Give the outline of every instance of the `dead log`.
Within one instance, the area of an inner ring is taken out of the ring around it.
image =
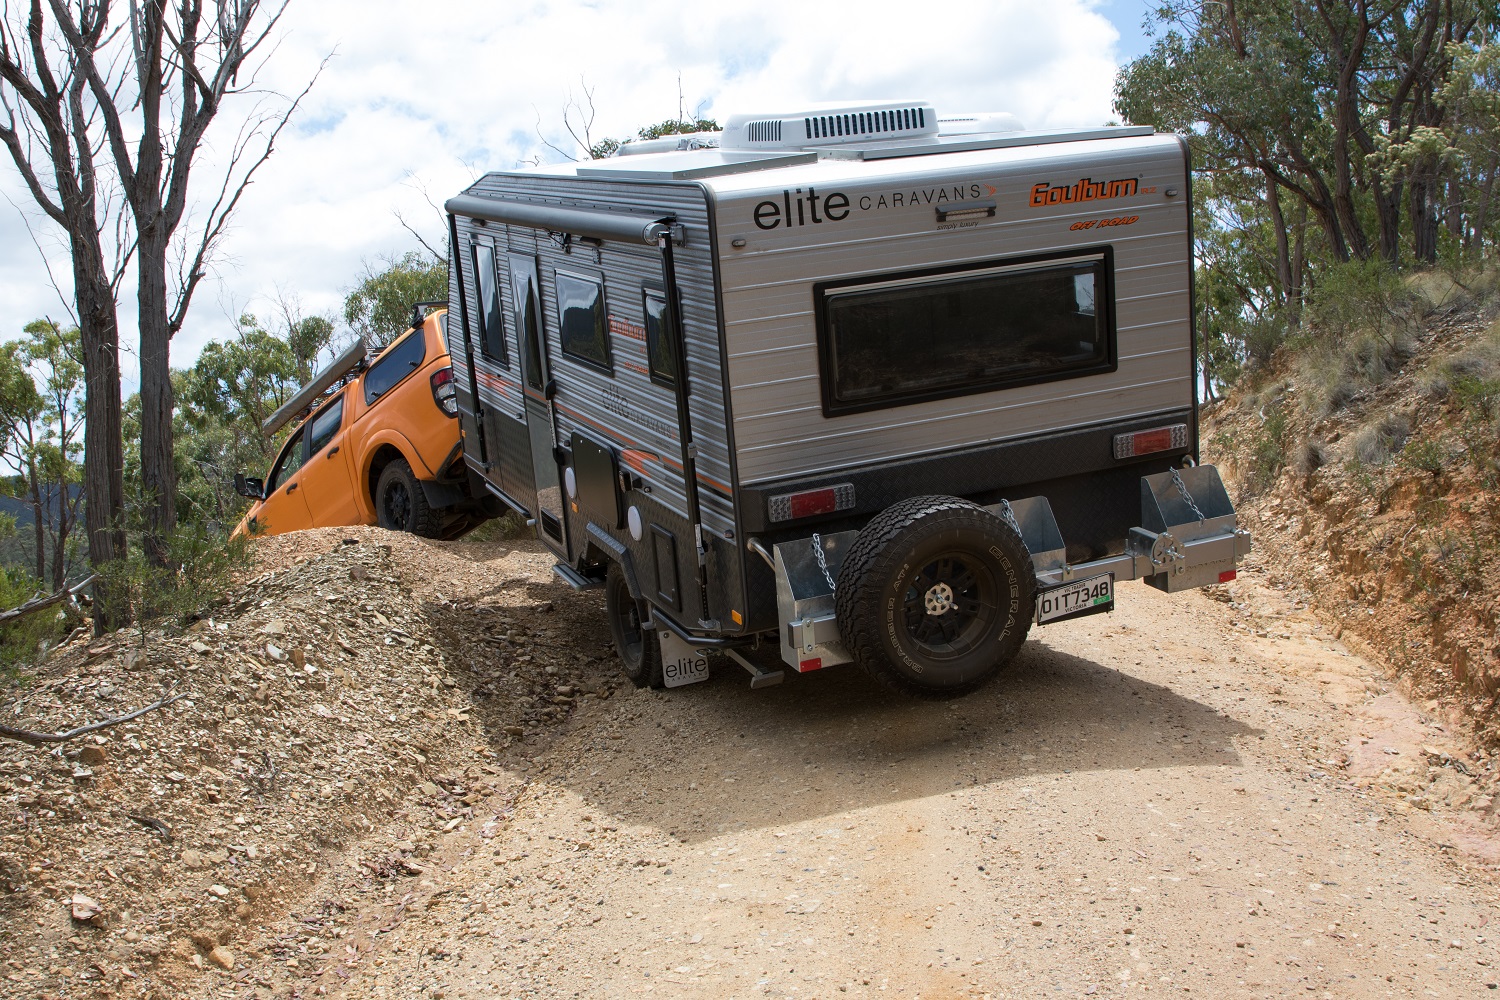
[[[110,718],[61,733],[43,733],[14,728],[0,724],[0,738],[6,738],[35,746],[41,746],[69,741],[81,736],[130,721],[152,711],[163,707],[185,697],[185,692],[172,693],[170,687],[167,693],[158,701],[125,715]]]
[[[81,591],[96,580],[96,575],[91,575],[86,579],[73,587],[63,589],[51,595],[34,598],[15,608],[0,612],[0,625],[21,619],[36,612],[63,602],[73,603]]]

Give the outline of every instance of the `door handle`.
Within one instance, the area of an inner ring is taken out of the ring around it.
[[[544,396],[546,400],[550,401],[556,396],[558,387],[555,380],[550,379],[545,383]]]
[[[295,482],[286,487],[285,493],[288,495],[297,490],[300,484],[300,483]]]
[[[332,457],[339,452],[341,446],[334,446],[327,454],[328,459]]]

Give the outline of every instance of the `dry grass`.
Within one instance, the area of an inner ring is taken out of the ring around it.
[[[1413,431],[1410,417],[1405,414],[1392,412],[1384,415],[1364,425],[1355,435],[1353,447],[1355,457],[1361,464],[1376,466],[1384,465],[1404,448]]]

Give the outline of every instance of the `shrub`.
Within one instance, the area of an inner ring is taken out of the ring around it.
[[[1446,452],[1436,440],[1429,438],[1409,445],[1401,451],[1401,462],[1412,470],[1427,473],[1435,479],[1441,476],[1448,468]]]
[[[1305,479],[1324,466],[1328,459],[1327,447],[1324,442],[1309,439],[1300,443],[1295,450],[1293,462],[1293,469],[1301,478]]]
[[[154,563],[142,551],[133,548],[128,556],[102,569],[96,591],[111,621],[130,621],[137,631],[142,645],[146,644],[150,627],[180,628],[203,614],[209,607],[221,602],[234,582],[249,567],[248,538],[228,538],[216,527],[202,523],[183,525],[160,540],[166,556],[163,564]]]
[[[0,628],[0,680],[14,680],[26,665],[35,663],[44,651],[62,639],[76,619],[70,619],[69,612],[60,605],[39,611]],[[45,592],[42,584],[25,571],[15,567],[5,567],[0,573],[0,610],[14,608]]]
[[[1391,413],[1367,424],[1356,434],[1353,447],[1355,458],[1363,465],[1381,466],[1387,463],[1391,457],[1403,449],[1411,433],[1411,421],[1406,415]]]
[[[1420,298],[1385,260],[1375,259],[1368,261],[1352,261],[1327,268],[1308,298],[1308,317],[1315,326],[1341,340],[1348,340],[1359,334],[1366,334],[1393,343],[1407,335],[1424,310]]]
[[[1269,489],[1286,464],[1290,434],[1290,423],[1282,402],[1278,399],[1266,405],[1262,412],[1264,420],[1253,439],[1250,460],[1249,488],[1253,491]]]

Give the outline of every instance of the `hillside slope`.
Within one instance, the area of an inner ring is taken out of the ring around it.
[[[1315,335],[1296,350],[1282,350],[1268,370],[1205,414],[1205,456],[1226,470],[1245,524],[1254,532],[1257,551],[1274,573],[1307,591],[1314,605],[1432,709],[1469,718],[1487,744],[1500,743],[1500,630],[1500,455],[1495,444],[1500,404],[1500,322],[1495,297],[1451,288],[1420,319],[1408,314],[1382,331],[1340,337]]]

